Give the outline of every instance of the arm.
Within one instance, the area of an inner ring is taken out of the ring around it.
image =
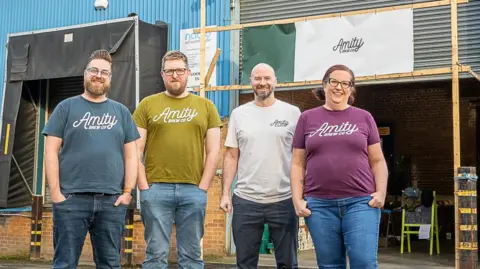
[[[54,136],[46,136],[45,155],[45,170],[48,184],[51,196],[52,203],[56,203],[61,202],[66,199],[62,194],[60,190],[59,177],[59,159],[58,154],[63,141],[62,139]]]
[[[299,217],[305,217],[310,216],[311,212],[307,207],[307,203],[303,198],[304,184],[305,168],[306,157],[306,153],[305,149],[294,148],[292,157],[291,166],[291,180],[292,198],[296,212]]]
[[[306,156],[305,149],[300,149],[294,148],[292,153],[291,174],[291,180],[292,198],[295,203],[300,203],[303,199],[304,184],[305,166],[305,162]]]
[[[372,196],[377,199],[370,202],[371,206],[380,208],[383,207],[385,201],[386,193],[388,178],[388,170],[384,156],[381,147],[380,143],[376,143],[369,146],[368,149],[368,153],[370,166],[375,179],[376,187],[376,192]]]
[[[222,175],[223,179],[222,184],[222,196],[225,196],[230,198],[231,194],[232,185],[236,171],[237,171],[239,154],[239,149],[237,148],[227,147],[224,158]]]
[[[205,142],[206,155],[206,159],[203,173],[202,178],[198,187],[206,191],[209,187],[212,180],[216,172],[217,166],[219,161],[220,153],[221,136],[220,127],[215,127],[207,130]]]
[[[124,154],[125,170],[125,174],[124,193],[131,193],[132,189],[135,187],[138,169],[138,161],[136,145],[135,141],[131,141],[133,142],[126,143],[124,146]]]
[[[146,140],[147,132],[147,130],[143,128],[139,127],[137,127],[140,137],[136,142],[136,144],[138,155],[138,186],[140,190],[144,190],[148,189],[148,182],[146,177],[146,173],[144,163],[144,152]]]

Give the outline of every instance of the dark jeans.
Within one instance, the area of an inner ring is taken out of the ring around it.
[[[87,232],[89,232],[92,245],[94,260],[97,269],[116,268],[120,268],[120,256],[122,236],[124,229],[127,205],[113,206],[119,195],[85,194],[68,194],[65,201],[53,204],[53,224],[54,254],[53,269],[72,269],[77,268]]]
[[[370,207],[368,204],[372,197],[367,195],[366,197],[334,199],[322,199],[306,197],[307,207],[311,210],[312,214],[305,219],[314,244],[317,260],[317,264],[320,269],[346,269],[346,258],[348,254],[350,269],[378,269],[377,255],[379,231],[380,213],[380,209]]]
[[[298,219],[296,215],[292,200],[289,199],[275,203],[265,204],[257,203],[243,199],[235,195],[232,197],[233,213],[232,224],[234,241],[236,248],[237,268],[242,269],[256,269],[258,264],[260,247],[264,228],[264,224],[268,224],[270,234],[272,238],[277,268],[298,268],[297,256],[298,242]]]

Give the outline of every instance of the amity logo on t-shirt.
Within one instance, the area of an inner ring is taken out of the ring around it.
[[[110,113],[105,113],[101,116],[95,116],[90,113],[91,112],[86,112],[82,118],[82,119],[78,120],[73,123],[73,128],[82,127],[85,129],[92,130],[98,130],[111,129],[115,126],[118,121],[116,117],[117,116],[112,116],[108,114]]]
[[[328,122],[326,122],[322,124],[320,128],[310,134],[309,137],[316,135],[324,137],[327,136],[334,136],[349,135],[357,131],[359,129],[358,128],[356,124],[352,124],[348,122],[345,122],[340,125],[331,125],[330,126]]]
[[[181,110],[173,110],[169,107],[167,107],[162,113],[157,115],[153,117],[153,121],[156,122],[161,120],[165,123],[178,123],[191,122],[198,114],[198,112],[194,109],[188,108],[184,108]]]

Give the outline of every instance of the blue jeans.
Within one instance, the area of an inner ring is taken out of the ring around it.
[[[380,215],[380,209],[369,207],[368,202],[372,199],[371,195],[366,197],[335,199],[319,199],[306,196],[307,206],[312,212],[310,216],[305,218],[306,223],[311,235],[315,248],[317,260],[317,264],[320,269],[346,269],[346,253],[348,256],[351,269],[369,269],[378,268],[377,256]]]
[[[191,184],[178,184],[156,183],[150,185],[149,189],[140,192],[141,214],[145,229],[144,234],[146,245],[146,257],[142,268],[147,269],[167,269],[168,265],[168,259],[170,248],[170,240],[173,222],[175,221],[176,229],[176,243],[178,254],[178,267],[192,269],[204,268],[204,264],[201,256],[201,247],[200,242],[204,233],[204,224],[207,199],[207,192]]]
[[[65,194],[66,200],[62,202],[53,204],[53,224],[54,254],[53,269],[76,269],[79,261],[87,232],[89,232],[92,245],[94,262],[97,268],[102,269],[121,268],[120,263],[120,256],[122,237],[124,229],[127,206],[125,205],[114,206],[115,202],[120,195],[86,194]]]

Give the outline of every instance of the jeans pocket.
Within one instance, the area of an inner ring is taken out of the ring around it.
[[[71,193],[69,194],[64,195],[65,199],[64,201],[56,203],[51,203],[54,205],[60,205],[64,204],[72,198],[75,195]]]

